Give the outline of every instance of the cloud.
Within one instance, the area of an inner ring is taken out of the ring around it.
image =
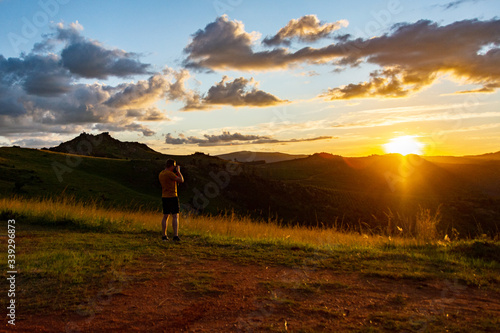
[[[455,77],[486,88],[475,91],[489,92],[500,83],[500,19],[481,21],[476,19],[456,22],[443,26],[427,20],[422,20],[415,23],[403,23],[394,25],[389,33],[377,37],[352,39],[348,34],[337,39],[337,43],[320,48],[305,47],[293,53],[283,48],[275,48],[269,51],[255,52],[252,47],[257,33],[247,33],[242,23],[237,21],[230,21],[225,15],[194,34],[191,42],[185,49],[187,56],[184,63],[187,67],[212,70],[268,70],[285,69],[305,63],[314,64],[332,63],[340,68],[352,67],[367,63],[378,65],[382,68],[372,72],[367,82],[353,83],[327,90],[322,96],[330,100],[377,97],[402,97],[420,90],[424,87],[433,83],[438,76],[447,73]]]
[[[458,120],[461,121],[468,119],[487,119],[500,117],[500,112],[484,111],[486,112],[477,112],[473,110],[466,110],[461,103],[456,105],[444,105],[394,108],[392,109],[381,109],[362,111],[341,116],[337,121],[333,122],[325,123],[325,128],[348,129],[370,128],[377,127],[390,126],[403,123],[422,122],[453,122],[455,125]]]
[[[70,132],[78,126],[88,126],[114,124],[113,130],[136,131],[148,134],[145,126],[140,127],[132,124],[137,121],[169,121],[163,112],[147,103],[146,101],[153,103],[153,99],[141,98],[139,93],[132,99],[130,90],[137,91],[130,88],[131,84],[114,86],[96,83],[92,84],[73,84],[67,93],[56,96],[44,96],[30,95],[18,86],[10,87],[8,92],[3,93],[0,86],[0,121],[1,133],[44,132],[59,132],[58,127],[65,127]],[[124,101],[129,103],[127,108]]]
[[[329,36],[332,32],[348,25],[347,20],[341,20],[334,23],[327,23],[321,24],[316,15],[307,15],[297,19],[293,19],[289,21],[287,25],[279,30],[277,34],[271,37],[268,37],[263,40],[263,45],[272,46],[283,44],[284,45],[290,45],[292,40],[295,39],[305,42],[313,42],[325,37]]]
[[[69,71],[60,66],[60,59],[57,55],[51,54],[44,56],[34,54],[30,54],[17,58],[12,58],[6,59],[0,54],[0,81],[7,85],[21,85],[27,94],[43,96],[51,96],[65,93],[69,91],[73,79]]]
[[[12,144],[18,146],[23,147],[40,148],[45,147],[56,146],[60,144],[62,140],[51,140],[36,138],[25,138],[23,139],[14,141]]]
[[[174,101],[183,101],[185,105],[181,110],[183,111],[196,110],[209,110],[213,108],[212,106],[203,104],[202,101],[202,96],[197,92],[193,90],[186,87],[186,82],[190,77],[189,70],[183,69],[176,71],[170,68],[166,68],[164,71],[165,75],[171,76],[171,80],[169,80],[169,86],[166,92],[166,96],[167,100]]]
[[[138,59],[138,53],[128,52],[118,49],[111,49],[104,47],[100,42],[84,38],[80,33],[84,28],[77,22],[65,27],[62,23],[57,25],[56,32],[52,34],[47,35],[41,43],[34,44],[33,52],[40,52],[52,50],[58,42],[66,43],[61,53],[61,58],[62,66],[67,69],[73,74],[86,78],[91,78],[106,79],[110,76],[123,77],[127,77],[140,74],[152,74],[147,70],[151,65],[142,63]]]
[[[77,83],[81,76],[64,67],[62,57],[54,52],[57,41],[63,40],[73,45],[84,40],[80,33],[82,28],[76,23],[68,27],[58,26],[58,31],[36,46],[36,52],[16,58],[6,59],[0,55],[0,124],[4,125],[0,131],[3,134],[38,132],[58,132],[57,126],[65,126],[66,131],[82,126],[89,126],[98,129],[113,131],[138,131],[147,136],[152,135],[152,131],[137,122],[170,121],[154,104],[162,100],[172,101],[179,100],[184,102],[183,110],[207,110],[223,105],[241,106],[245,105],[261,107],[287,102],[256,88],[257,84],[254,80],[241,78],[231,81],[225,78],[209,90],[205,97],[199,93],[186,87],[186,81],[190,78],[189,70],[183,69],[178,71],[168,68],[161,73],[154,73],[149,78],[134,82],[122,83],[115,86],[99,83],[87,84]],[[105,71],[103,75],[94,74],[97,78],[110,74]],[[104,54],[102,61],[107,64],[108,60]]]
[[[451,9],[455,9],[465,3],[476,3],[480,0],[456,0],[458,1],[453,1],[446,4],[440,5],[446,10]]]
[[[18,86],[10,86],[0,83],[0,116],[9,117],[17,117],[22,116],[26,114],[26,110],[23,105],[22,98],[26,93]]]
[[[202,103],[206,105],[229,105],[237,107],[240,106],[251,106],[260,107],[277,105],[288,102],[280,99],[273,95],[256,88],[256,83],[252,78],[249,80],[242,77],[229,81],[228,77],[224,76],[221,81],[209,89],[207,95],[203,98]],[[248,84],[253,87],[250,90],[246,92]]]
[[[284,49],[276,49],[271,51],[255,52],[251,48],[258,34],[255,33],[247,33],[244,29],[243,23],[236,21],[229,21],[228,17],[224,15],[216,19],[216,21],[207,25],[204,30],[199,30],[194,34],[191,42],[183,51],[188,55],[183,64],[188,68],[217,70],[226,69],[249,70],[264,70],[272,68],[286,68],[288,65],[286,57],[288,52]]]
[[[154,133],[145,126],[136,122],[145,121],[169,121],[163,112],[152,105],[163,97],[170,84],[161,73],[153,73],[148,79],[114,86],[99,83],[87,84],[77,83],[82,77],[103,79],[110,76],[123,77],[140,74],[146,74],[149,66],[136,60],[136,54],[116,49],[105,48],[101,43],[86,38],[81,35],[83,27],[76,21],[68,25],[58,24],[52,33],[44,36],[40,43],[35,44],[31,53],[7,59],[0,54],[0,134],[7,135],[35,132],[42,133],[69,133],[82,130],[82,126],[113,129],[115,131],[136,131],[148,136]]]
[[[201,110],[209,110],[219,106],[226,105],[236,107],[250,106],[251,107],[264,107],[288,103],[286,100],[282,100],[271,94],[258,89],[257,88],[258,83],[252,79],[247,79],[242,77],[237,78],[232,81],[225,75],[221,81],[210,87],[205,96],[193,90],[186,88],[186,82],[190,76],[189,71],[185,69],[178,71],[168,68],[163,72],[173,77],[165,93],[168,100],[174,100],[183,101],[185,104],[182,111]]]
[[[462,94],[471,93],[492,93],[496,91],[496,89],[500,88],[500,82],[497,83],[485,84],[483,87],[476,89],[460,91],[458,93]]]
[[[319,96],[328,98],[332,100],[337,99],[342,99],[346,100],[354,98],[367,97],[375,97],[379,96],[388,98],[403,97],[414,91],[418,91],[425,85],[429,84],[435,79],[436,75],[434,74],[427,77],[415,72],[412,77],[408,78],[409,74],[397,68],[371,72],[369,81],[356,84],[349,84],[341,87],[330,89],[325,93]]]
[[[116,88],[121,91],[116,93],[104,103],[112,107],[125,109],[129,108],[146,107],[154,103],[165,94],[168,88],[168,83],[165,77],[161,74],[157,73],[152,76],[147,80],[141,80],[136,83],[121,84]]]
[[[136,120],[143,121],[170,121],[170,119],[165,115],[163,111],[156,107],[151,107],[147,109],[131,109],[127,110],[126,116],[135,118]]]
[[[500,72],[498,65],[500,58],[500,20],[481,21],[477,20],[467,20],[453,23],[446,26],[440,26],[427,20],[423,20],[413,24],[402,24],[394,26],[394,31],[390,34],[368,40],[348,41],[343,44],[346,54],[340,59],[345,64],[354,64],[363,59],[367,62],[379,65],[385,69],[372,72],[368,81],[336,88],[330,89],[322,96],[332,100],[373,97],[400,97],[418,91],[423,87],[429,85],[441,74],[450,73],[455,77],[484,87],[473,92],[493,92],[500,83]],[[488,45],[490,49],[482,54],[481,50]]]
[[[112,131],[116,132],[123,131],[142,132],[143,135],[147,137],[152,136],[156,133],[145,126],[141,124],[133,123],[101,123],[99,124],[95,124],[92,129],[99,131]]]
[[[215,146],[238,145],[260,144],[293,143],[314,141],[331,139],[334,137],[327,136],[323,136],[312,138],[299,139],[281,140],[275,139],[269,136],[251,135],[245,135],[237,132],[232,134],[229,132],[224,131],[221,135],[211,135],[205,134],[203,138],[193,137],[195,136],[186,137],[181,134],[178,138],[174,138],[169,132],[166,136],[165,142],[168,144],[178,145],[185,144],[195,144],[199,146]]]
[[[137,54],[131,53],[116,49],[110,50],[106,49],[96,42],[83,41],[79,43],[69,45],[63,50],[61,54],[64,67],[68,69],[73,73],[86,78],[93,78],[106,79],[110,76],[125,77],[140,74],[148,74],[147,68],[149,67],[149,64],[143,64],[137,60]]]

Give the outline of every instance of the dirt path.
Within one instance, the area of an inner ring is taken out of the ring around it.
[[[16,323],[16,331],[41,332],[117,332],[143,331],[156,332],[277,332],[347,331],[378,328],[382,331],[419,332],[434,331],[434,327],[442,327],[452,332],[466,325],[481,325],[486,328],[489,319],[500,317],[500,294],[463,286],[452,281],[429,281],[397,280],[367,277],[359,273],[343,274],[329,270],[315,270],[311,271],[279,267],[269,267],[254,265],[241,266],[227,261],[213,261],[205,260],[171,268],[165,265],[158,268],[153,279],[141,282],[128,282],[124,274],[122,282],[101,290],[95,297],[82,305],[80,313],[63,316],[55,314],[26,316]]]

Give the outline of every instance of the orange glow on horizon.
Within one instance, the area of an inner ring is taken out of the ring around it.
[[[421,155],[423,151],[425,145],[417,140],[415,136],[405,135],[407,136],[402,136],[390,139],[390,141],[383,145],[384,149],[386,153],[395,153],[403,155],[414,154]]]

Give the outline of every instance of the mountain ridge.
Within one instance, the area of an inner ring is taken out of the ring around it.
[[[165,156],[165,155],[154,150],[145,144],[137,142],[133,142],[121,141],[114,138],[107,132],[95,135],[83,132],[78,136],[71,140],[62,143],[56,147],[52,147],[46,150],[55,152],[68,153],[86,156],[111,158],[120,159],[158,159]]]
[[[112,137],[108,132],[104,132],[94,135],[83,131],[80,135],[68,141],[62,143],[57,146],[41,150],[47,150],[57,152],[74,154],[86,156],[101,157],[124,159],[154,159],[170,156],[154,150],[147,145],[143,143],[132,141],[121,141]],[[304,158],[317,157],[321,157],[328,158],[328,156],[352,160],[353,161],[369,158],[372,156],[348,157],[329,153],[297,154],[292,154],[277,152],[259,152],[243,150],[229,153],[214,155],[213,156],[224,160],[242,163],[253,163],[258,162],[273,163]],[[454,156],[450,155],[436,156],[420,156],[426,160],[442,161],[448,159],[453,162],[459,161],[466,162],[472,162],[475,160],[500,160],[500,151],[476,155]],[[399,155],[399,154],[376,155],[376,156]]]

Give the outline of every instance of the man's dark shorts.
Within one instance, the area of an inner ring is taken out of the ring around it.
[[[177,214],[180,212],[180,208],[179,201],[178,197],[172,197],[168,198],[162,197],[163,214]]]

